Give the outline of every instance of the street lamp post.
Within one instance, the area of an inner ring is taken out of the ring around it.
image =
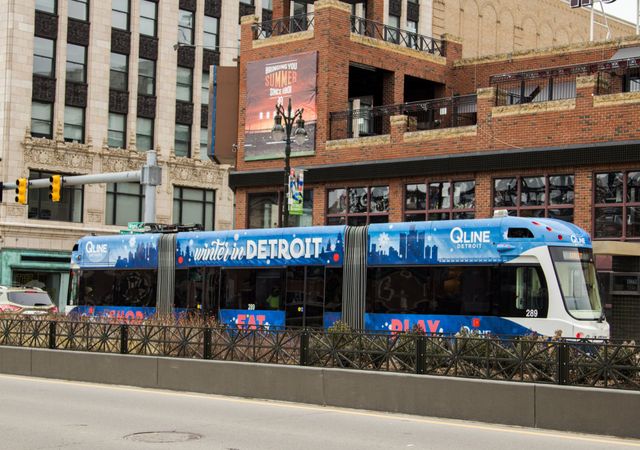
[[[291,136],[295,122],[296,128],[294,132],[294,141],[299,145],[304,144],[307,136],[302,117],[303,109],[298,109],[293,112],[290,97],[286,110],[282,104],[276,104],[276,114],[274,117],[274,125],[271,132],[272,138],[277,141],[285,140],[284,192],[283,201],[281,227],[287,227],[289,223],[289,205],[287,195],[287,191],[289,187],[289,178],[291,170],[290,164],[291,144]]]

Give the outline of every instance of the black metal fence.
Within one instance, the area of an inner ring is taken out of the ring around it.
[[[351,32],[368,37],[404,46],[412,49],[442,56],[445,56],[442,41],[410,31],[397,28],[356,16],[351,16]]]
[[[274,20],[257,23],[253,25],[254,39],[265,39],[273,36],[284,35],[309,30],[314,28],[314,13],[308,13],[308,14],[304,14],[280,18]]]
[[[640,390],[640,346],[624,343],[600,343],[563,340],[549,340],[539,337],[524,337],[511,339],[469,336],[456,337],[410,333],[389,334],[305,329],[263,330],[232,329],[218,326],[186,326],[41,319],[10,317],[0,319],[0,345],[66,350],[232,361],[356,369],[486,379]]]
[[[330,113],[330,140],[381,135],[390,133],[390,117],[394,115],[407,115],[409,119],[408,131],[417,131],[473,125],[477,123],[477,95],[467,95],[399,104],[355,109]]]

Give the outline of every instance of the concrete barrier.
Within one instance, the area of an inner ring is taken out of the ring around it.
[[[639,438],[638,413],[640,409],[640,392],[454,378],[322,368],[151,357],[8,347],[0,347],[0,373],[133,386],[276,400],[468,420],[578,432],[582,432]]]

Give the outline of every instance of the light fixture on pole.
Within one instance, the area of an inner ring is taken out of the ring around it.
[[[298,109],[293,112],[290,97],[286,111],[283,105],[276,103],[276,114],[274,117],[274,125],[271,132],[271,136],[274,141],[280,141],[285,140],[284,196],[282,208],[282,216],[281,227],[287,227],[289,220],[289,201],[288,196],[289,182],[289,178],[291,170],[290,164],[291,146],[291,135],[293,130],[295,144],[303,145],[307,137],[307,133],[304,127],[304,120],[302,119],[303,109]],[[293,129],[294,122],[296,126],[295,132]]]

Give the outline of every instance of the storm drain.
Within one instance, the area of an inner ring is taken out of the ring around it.
[[[152,431],[150,432],[143,432],[135,433],[124,436],[124,439],[138,442],[153,443],[157,443],[161,444],[166,443],[177,443],[201,439],[203,435],[188,432],[170,431]]]

